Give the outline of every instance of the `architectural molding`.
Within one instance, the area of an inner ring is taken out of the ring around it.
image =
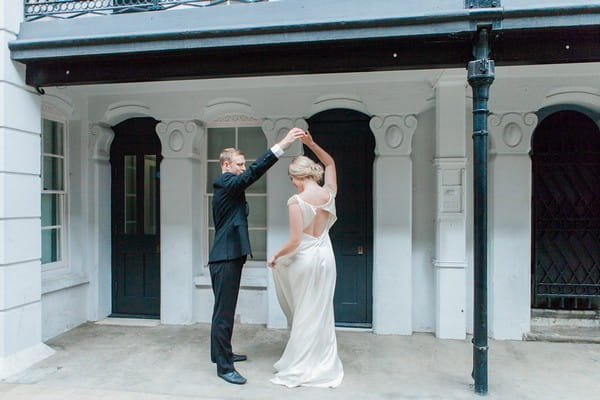
[[[90,153],[93,160],[104,161],[110,161],[110,148],[115,135],[113,130],[109,125],[102,123],[95,123],[90,126],[89,135],[90,133],[89,146]]]
[[[73,104],[70,100],[66,99],[55,94],[47,94],[41,97],[42,101],[41,104],[42,111],[42,115],[46,115],[55,116],[61,118],[69,119],[73,118],[75,112],[75,108]]]
[[[537,115],[532,112],[521,113],[517,112],[508,112],[501,114],[492,114],[488,117],[490,138],[490,152],[496,154],[520,154],[524,155],[528,153],[531,147],[531,139],[533,132],[537,125],[538,119]]]
[[[399,115],[375,116],[370,120],[370,127],[374,134],[376,141],[375,153],[379,156],[407,156],[411,154],[412,150],[412,137],[417,127],[418,121],[415,114]]]
[[[191,158],[200,159],[202,155],[202,145],[205,134],[204,124],[198,120],[180,121],[177,120],[173,121],[167,121],[158,123],[156,127],[156,132],[161,141],[163,158]]]
[[[202,120],[211,126],[227,126],[236,125],[255,126],[260,125],[260,120],[255,117],[255,113],[250,103],[244,99],[240,98],[235,98],[226,97],[213,100],[207,103],[203,111]]]
[[[323,96],[317,98],[310,107],[307,115],[311,116],[327,110],[341,108],[354,110],[369,115],[367,107],[363,101],[359,96],[348,94],[331,94]]]
[[[434,267],[438,269],[446,268],[447,269],[466,269],[468,265],[466,261],[456,262],[458,261],[442,261],[435,259],[434,258],[433,263]]]
[[[596,113],[600,113],[600,90],[592,87],[562,87],[548,92],[540,108],[562,105],[576,105],[590,110]]]
[[[113,103],[107,107],[107,109],[102,120],[106,125],[113,126],[130,118],[143,117],[152,117],[153,115],[150,108],[141,102],[129,101],[121,101]]]
[[[294,127],[298,127],[305,130],[308,129],[308,124],[306,120],[302,118],[288,117],[284,117],[282,118],[267,118],[263,120],[262,129],[267,138],[268,145],[271,146],[283,139],[289,130]],[[296,142],[287,150],[284,156],[289,157],[299,155],[303,153],[301,142]]]

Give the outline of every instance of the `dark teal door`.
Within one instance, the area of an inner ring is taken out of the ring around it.
[[[335,254],[337,267],[337,281],[334,302],[336,325],[347,326],[370,327],[372,322],[373,207],[373,168],[375,141],[369,126],[370,117],[359,112],[345,109],[332,109],[315,115],[309,119],[309,129],[316,141],[334,157],[336,163],[338,176],[338,193],[336,201],[338,220],[331,230],[330,234]],[[313,154],[305,147],[305,154],[314,158]]]
[[[161,143],[155,132],[157,121],[151,118],[133,118],[114,126],[115,138],[111,147],[112,188],[111,192],[112,230],[112,309],[114,316],[158,317],[160,313],[160,228],[159,169],[161,157]]]

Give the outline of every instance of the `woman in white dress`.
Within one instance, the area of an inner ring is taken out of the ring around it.
[[[278,300],[291,328],[289,340],[281,357],[274,365],[276,373],[271,382],[291,387],[301,386],[336,387],[342,382],[344,373],[342,364],[338,356],[333,304],[336,276],[335,259],[328,231],[336,220],[335,197],[337,189],[335,164],[333,158],[314,142],[309,132],[300,140],[323,162],[324,168],[307,157],[301,156],[295,158],[289,166],[289,176],[298,193],[288,200],[290,236],[287,242],[269,259],[268,264],[272,268]],[[324,187],[318,184],[324,174]]]

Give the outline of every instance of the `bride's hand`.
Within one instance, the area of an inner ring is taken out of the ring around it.
[[[300,141],[304,144],[308,146],[315,142],[314,141],[309,131],[307,130],[305,130],[305,135],[300,137]]]
[[[276,258],[274,254],[273,256],[270,257],[267,263],[268,267],[273,268],[275,267]]]

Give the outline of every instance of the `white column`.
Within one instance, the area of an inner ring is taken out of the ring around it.
[[[488,225],[490,242],[488,268],[489,305],[488,316],[491,337],[498,339],[508,339],[521,340],[530,328],[531,237],[531,161],[529,155],[532,134],[538,122],[536,114],[530,113],[505,112],[507,113],[489,115],[489,124],[491,148],[490,153],[489,196],[489,214]]]
[[[417,126],[417,118],[413,115],[374,116],[369,123],[376,139],[374,174],[374,245],[373,270],[373,331],[379,334],[412,334],[412,178],[412,138]]]
[[[443,76],[436,85],[436,147],[434,163],[436,170],[436,191],[437,195],[435,256],[433,262],[435,273],[435,333],[438,338],[464,339],[466,335],[466,236],[466,142],[466,80],[464,74],[451,73]]]
[[[111,271],[112,267],[111,246],[111,180],[110,149],[115,134],[111,127],[105,124],[92,124],[90,131],[89,145],[92,161],[90,165],[89,194],[89,208],[90,246],[91,252],[90,257],[91,265],[89,266],[90,280],[89,305],[90,319],[96,321],[104,318],[110,314],[112,310]]]
[[[205,191],[201,159],[202,150],[205,134],[204,126],[199,120],[189,121],[166,121],[158,124],[156,130],[161,141],[163,159],[160,166],[161,258],[161,322],[167,324],[189,324],[196,322],[199,308],[194,283],[194,275],[198,274],[206,260],[202,259],[202,245],[204,237],[203,227],[203,195]]]
[[[289,235],[287,204],[287,199],[295,193],[295,189],[289,182],[287,171],[288,165],[294,156],[302,154],[302,146],[301,142],[296,142],[289,148],[281,158],[267,173],[267,219],[268,223],[267,242],[267,254],[270,255],[286,241]],[[273,118],[263,120],[262,128],[267,138],[268,145],[272,146],[284,137],[290,129],[296,126],[307,130],[307,124],[305,120],[296,118]],[[272,274],[269,270],[267,285],[267,301],[268,305],[267,318],[267,328],[287,328],[287,320],[280,307],[276,294]]]
[[[53,353],[51,349],[42,343],[41,292],[41,238],[40,203],[41,195],[40,174],[41,120],[40,99],[34,89],[26,86],[24,66],[11,62],[7,42],[16,39],[19,23],[22,19],[23,5],[22,0],[5,0],[0,3],[0,379],[16,373]]]

